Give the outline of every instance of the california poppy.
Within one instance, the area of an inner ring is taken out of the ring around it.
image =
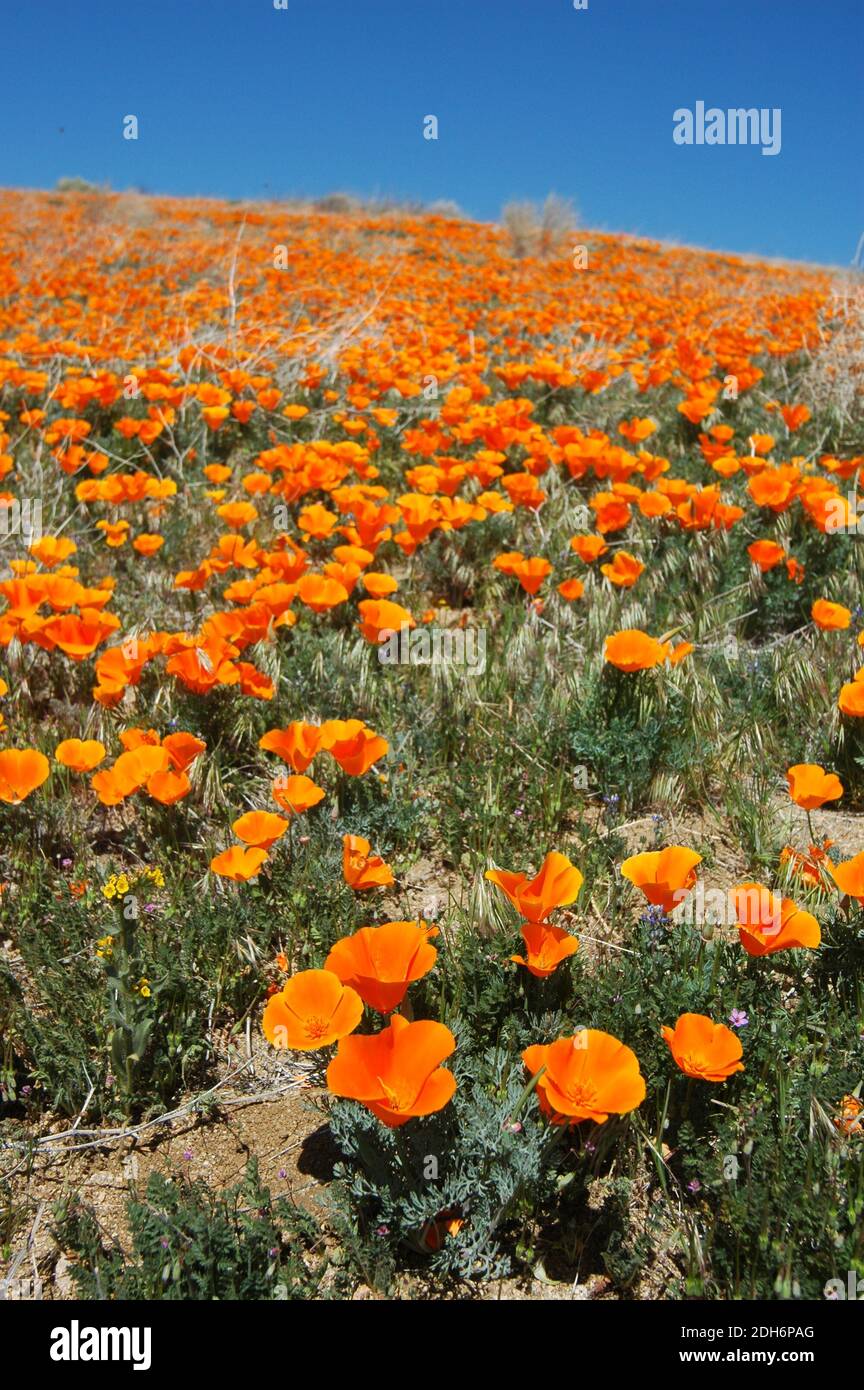
[[[677,1065],[688,1077],[713,1082],[722,1082],[738,1071],[744,1070],[742,1045],[737,1035],[724,1025],[713,1021],[706,1016],[695,1013],[684,1013],[678,1018],[674,1029],[664,1025],[660,1030]]]
[[[640,853],[625,860],[620,867],[621,874],[642,891],[649,903],[661,907],[664,913],[668,914],[683,901],[696,882],[696,867],[701,861],[702,857],[694,851],[682,846],[671,846],[661,851],[651,851]]]
[[[860,905],[864,906],[864,851],[848,860],[837,864],[828,864],[828,870],[842,893],[856,899]]]
[[[730,890],[729,901],[739,926],[740,943],[750,956],[765,956],[786,949],[798,947],[814,949],[820,945],[821,933],[818,921],[811,914],[800,908],[790,898],[780,897],[758,883],[747,882]]]
[[[271,996],[264,1011],[262,1026],[266,1038],[274,1047],[298,1050],[317,1050],[333,1043],[353,1032],[362,1018],[363,1002],[356,992],[327,970],[312,969],[300,972],[287,980],[281,990]]]
[[[843,605],[819,598],[812,604],[811,611],[812,620],[821,630],[828,631],[849,629],[852,618],[851,610]]]
[[[553,851],[547,853],[540,870],[534,878],[529,880],[527,874],[494,869],[485,871],[485,878],[492,882],[502,890],[520,914],[529,922],[543,922],[555,908],[568,905],[576,900],[583,884],[583,876],[564,854]]]
[[[106,750],[103,744],[96,740],[90,740],[68,739],[61,742],[55,750],[55,757],[61,764],[74,771],[84,773],[91,771],[103,761],[106,755]]]
[[[748,555],[763,573],[775,568],[784,558],[785,552],[782,547],[775,542],[768,540],[758,540],[747,547]]]
[[[337,941],[327,957],[325,968],[332,971],[345,983],[352,984],[366,1004],[385,1014],[398,1006],[404,998],[410,983],[421,978],[431,970],[437,960],[437,950],[429,944],[429,938],[438,934],[436,929],[421,921],[396,921],[377,927],[367,927]]]
[[[360,602],[357,607],[362,620],[359,626],[362,634],[369,643],[379,644],[404,627],[413,628],[416,624],[412,614],[402,606],[388,599],[368,599]]]
[[[838,698],[838,705],[842,713],[848,717],[859,718],[864,717],[864,679],[858,679],[857,673],[852,682],[845,683],[841,688]],[[861,674],[864,675],[864,668],[861,668]]]
[[[584,584],[578,578],[572,578],[557,585],[557,592],[567,601],[574,601],[582,597],[584,593]]]
[[[362,582],[364,587],[373,599],[382,599],[396,591],[399,587],[397,581],[389,574],[370,571],[363,575]]]
[[[608,580],[615,586],[628,588],[633,586],[645,569],[644,564],[628,552],[620,550],[615,552],[612,562],[601,566],[601,571]]]
[[[524,590],[532,596],[536,595],[543,582],[552,571],[552,565],[547,559],[538,556],[523,558],[514,563],[510,571]]]
[[[541,1110],[556,1124],[573,1124],[588,1120],[598,1124],[605,1123],[610,1114],[625,1114],[637,1108],[646,1096],[646,1085],[634,1052],[613,1036],[600,1030],[582,1029],[571,1037],[563,1037],[548,1045],[537,1044],[528,1047],[521,1056],[532,1077],[542,1071],[536,1087]]]
[[[256,847],[247,848],[239,845],[234,845],[213,858],[210,863],[211,870],[220,876],[236,881],[246,881],[256,876],[268,858],[266,850]]]
[[[604,660],[626,673],[631,673],[652,668],[664,662],[668,654],[668,650],[666,646],[639,629],[624,629],[606,638],[604,650]]]
[[[124,788],[127,795],[142,788],[155,773],[167,771],[170,766],[170,757],[168,751],[160,746],[144,744],[119,755],[110,770],[118,785]]]
[[[185,772],[194,760],[206,750],[206,742],[187,732],[179,731],[166,736],[162,741],[162,746],[168,753],[172,765],[177,772]]]
[[[562,928],[556,927],[544,922],[531,923],[527,921],[520,930],[525,946],[526,956],[511,955],[510,960],[525,967],[531,974],[539,978],[546,978],[554,972],[560,963],[578,950],[578,940]]]
[[[306,574],[301,577],[297,585],[297,596],[305,605],[317,613],[322,613],[345,602],[349,598],[348,590],[338,580],[315,574]]]
[[[411,1118],[437,1112],[450,1102],[456,1089],[455,1076],[439,1064],[455,1051],[456,1041],[449,1029],[439,1023],[426,1020],[411,1023],[396,1013],[386,1029],[375,1035],[356,1035],[342,1039],[327,1071],[327,1084],[332,1094],[361,1102],[387,1127],[401,1126]]]
[[[570,544],[575,553],[586,563],[591,563],[604,554],[608,548],[607,544],[603,537],[593,534],[575,535],[571,540]]]
[[[22,803],[33,791],[43,784],[49,775],[50,765],[46,756],[34,748],[20,749],[8,749],[0,751],[0,800],[15,805]]]
[[[321,732],[318,726],[301,721],[293,721],[285,730],[277,729],[271,730],[264,734],[259,741],[259,747],[276,753],[281,757],[298,773],[304,773],[321,747]]]
[[[301,814],[323,800],[326,793],[309,778],[303,775],[281,777],[275,780],[272,786],[272,794],[275,801],[285,810],[293,814]]]
[[[169,769],[155,771],[148,779],[145,785],[146,792],[154,800],[164,805],[173,805],[186,797],[191,789],[191,784],[185,772],[179,772]]]
[[[370,854],[370,842],[363,837],[346,834],[343,838],[343,874],[346,884],[356,891],[361,891],[369,888],[392,885],[394,881],[392,870],[386,865],[381,857]]]
[[[235,835],[246,844],[268,850],[288,829],[289,822],[276,814],[258,810],[246,813],[232,823],[232,829]]]
[[[95,772],[90,780],[91,788],[98,798],[101,804],[108,806],[118,805],[131,793],[132,789],[127,782],[116,777],[112,769],[107,769],[100,772]]]
[[[340,721],[332,720],[324,723],[320,728],[321,746],[331,753],[344,772],[351,776],[361,776],[377,761],[389,751],[388,741],[376,734],[359,720]]]
[[[827,802],[841,798],[844,792],[843,786],[836,774],[826,773],[820,765],[798,764],[789,768],[786,774],[790,799],[807,812],[820,807]]]

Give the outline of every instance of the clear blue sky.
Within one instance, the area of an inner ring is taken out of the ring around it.
[[[864,226],[862,131],[864,104],[864,0],[590,0],[587,11],[574,11],[573,0],[288,0],[287,11],[274,10],[273,0],[4,0],[2,19],[3,79],[0,83],[0,185],[49,188],[64,174],[162,193],[264,198],[346,191],[424,200],[453,199],[471,216],[491,221],[509,199],[540,199],[551,190],[572,199],[588,227],[635,232],[718,248],[847,265]],[[672,112],[701,100],[708,106],[782,108],[782,150],[773,158],[752,147],[675,145]],[[122,117],[138,116],[139,140],[122,139]],[[439,140],[422,139],[422,119],[438,116]]]

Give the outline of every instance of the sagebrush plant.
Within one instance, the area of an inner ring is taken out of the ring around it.
[[[325,1257],[303,1215],[270,1200],[253,1173],[242,1192],[159,1178],[130,1206],[131,1257],[75,1202],[57,1219],[87,1297],[313,1297],[414,1287],[447,1293],[506,1277],[606,1278],[614,1297],[817,1298],[830,1278],[861,1270],[864,888],[854,838],[864,797],[861,535],[827,526],[825,506],[857,494],[864,450],[855,295],[837,304],[828,275],[585,232],[591,277],[573,268],[572,215],[558,204],[507,213],[503,230],[465,223],[449,213],[366,206],[344,196],[276,211],[123,196],[74,186],[53,196],[1,193],[0,262],[13,256],[7,227],[27,226],[33,261],[1,303],[0,452],[5,504],[40,499],[43,536],[1,533],[0,1138],[14,1168],[57,1123],[129,1128],[248,1072],[247,1029],[289,1054],[309,1051],[340,1160],[332,1188]],[[756,883],[797,908],[781,949],[750,920],[676,917],[662,901],[654,858],[669,850],[695,858],[678,891]],[[379,643],[399,628],[483,631],[485,664],[381,662]],[[548,1098],[572,1058],[547,1052],[562,1038],[578,1053],[617,1045],[626,1084],[610,1093],[606,1068],[573,1086],[567,1124]],[[801,764],[839,777],[832,801],[794,800],[786,772]],[[720,1028],[690,1067],[676,1027],[689,1014]],[[528,889],[551,854],[565,893]],[[368,294],[369,262],[384,257],[390,277],[379,296]],[[91,267],[93,300],[80,296],[81,261]]]

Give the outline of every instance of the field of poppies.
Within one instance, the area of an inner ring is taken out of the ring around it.
[[[864,305],[861,278],[559,227],[524,244],[509,230],[415,208],[244,204],[74,191],[0,194],[0,1274],[9,1296],[182,1298],[518,1297],[823,1299],[864,1274],[864,620],[858,486],[864,460]]]

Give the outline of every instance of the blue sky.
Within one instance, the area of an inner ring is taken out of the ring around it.
[[[507,200],[542,199],[550,190],[572,199],[587,227],[633,232],[716,248],[848,265],[864,227],[861,136],[864,101],[864,2],[852,0],[594,0],[577,12],[571,0],[292,0],[280,11],[269,0],[5,0],[3,19],[4,78],[0,86],[0,185],[49,188],[64,174],[155,192],[253,198],[317,195],[336,190],[423,200],[454,199],[470,216],[492,221]],[[782,149],[772,158],[749,146],[678,146],[672,141],[673,110],[706,106],[781,108]],[[122,139],[122,118],[133,113],[139,120],[139,140]],[[422,139],[423,117],[438,117],[438,141]]]

